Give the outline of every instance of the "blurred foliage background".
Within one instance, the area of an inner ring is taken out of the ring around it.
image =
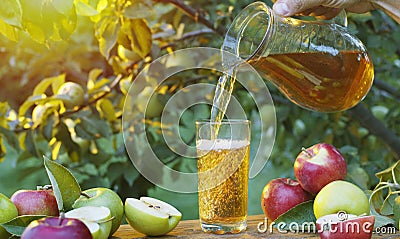
[[[72,1],[58,0],[7,0],[2,2],[0,9],[0,158],[0,192],[9,196],[18,189],[32,189],[39,185],[49,184],[43,165],[42,154],[58,160],[73,171],[83,189],[98,186],[108,187],[118,192],[122,198],[146,195],[157,197],[174,205],[182,211],[185,219],[198,217],[197,211],[192,209],[197,203],[197,194],[178,194],[161,189],[150,183],[137,172],[126,153],[122,136],[121,116],[124,100],[130,85],[140,70],[157,58],[169,52],[189,47],[204,46],[219,48],[222,44],[224,33],[235,15],[253,0],[227,0],[221,1],[199,0],[76,0]],[[375,11],[364,14],[348,14],[349,30],[364,42],[373,60],[375,68],[375,82],[370,92],[361,104],[345,112],[327,114],[307,111],[296,106],[284,98],[276,88],[267,83],[274,100],[277,120],[277,135],[272,154],[267,165],[256,178],[250,180],[250,214],[261,213],[260,198],[262,188],[270,179],[278,177],[293,177],[293,162],[303,146],[307,147],[319,142],[331,143],[341,150],[349,165],[348,179],[364,189],[373,189],[379,180],[374,174],[396,163],[400,155],[400,142],[398,135],[400,128],[400,93],[400,32],[399,25],[382,12]],[[197,81],[216,83],[217,75],[198,70],[179,73],[168,81],[167,89],[158,94],[146,114],[150,143],[158,148],[171,167],[184,171],[190,168],[183,158],[177,157],[166,147],[160,134],[160,116],[163,105],[176,90]],[[77,82],[85,91],[84,103],[68,109],[56,92],[66,81]],[[251,119],[254,114],[274,114],[269,108],[258,109],[247,92],[238,86],[234,93]],[[187,109],[183,117],[188,125],[198,117],[204,118],[209,116],[209,108],[197,109]],[[175,59],[177,63],[191,59]],[[194,134],[194,128],[190,128],[189,134]]]

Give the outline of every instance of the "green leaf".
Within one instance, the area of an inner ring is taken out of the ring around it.
[[[112,121],[116,120],[116,116],[115,112],[114,107],[111,101],[107,99],[102,99],[96,102],[96,107],[99,113],[102,118],[106,118],[108,121]]]
[[[18,153],[21,149],[19,143],[19,141],[17,137],[14,132],[11,131],[7,129],[0,126],[0,134],[2,134],[5,138],[10,146],[14,148]]]
[[[52,4],[56,10],[60,13],[64,15],[68,15],[71,11],[73,8],[74,1],[72,0],[52,0]]]
[[[398,160],[395,164],[388,168],[380,172],[376,173],[376,177],[380,179],[381,182],[395,182],[400,183],[400,160]]]
[[[9,221],[2,224],[1,224],[5,229],[7,231],[11,234],[18,236],[21,236],[26,227],[33,221],[47,216],[45,215],[22,215],[24,216],[19,216]]]
[[[66,211],[72,209],[72,206],[76,199],[80,198],[81,189],[76,179],[70,171],[66,168],[60,164],[47,158],[43,155],[45,168],[51,182],[55,196],[57,201],[58,207],[60,211]]]
[[[54,136],[53,133],[57,131],[55,130],[54,130],[57,124],[59,119],[53,114],[54,115],[50,115],[46,120],[46,123],[41,127],[43,135],[49,142],[53,137]]]
[[[388,217],[382,215],[376,211],[376,207],[377,208],[381,209],[381,207],[384,203],[382,190],[389,187],[388,185],[381,186],[381,184],[378,184],[376,188],[372,192],[369,199],[370,203],[370,214],[375,216],[375,221],[374,228],[376,228],[391,224],[394,224],[395,220]]]
[[[393,214],[393,210],[394,200],[397,196],[397,194],[392,192],[394,191],[389,187],[388,190],[388,194],[385,198],[383,202],[383,204],[380,209],[380,214],[383,215],[387,215],[385,216],[391,215]]]
[[[74,6],[72,5],[68,12],[63,13],[59,13],[53,4],[54,0],[51,2],[44,1],[42,8],[42,18],[43,22],[42,22],[41,26],[46,26],[48,22],[52,23],[47,28],[47,39],[56,40],[54,41],[63,40],[67,40],[72,33],[75,29],[77,21],[76,11]],[[66,11],[65,7],[62,11]],[[60,8],[62,6],[58,5]],[[71,0],[66,0],[69,1]]]
[[[0,136],[0,164],[3,160],[4,161],[7,151],[7,150],[3,142],[3,138],[4,137]]]
[[[0,118],[7,118],[7,115],[10,110],[10,106],[8,102],[0,102]]]
[[[89,92],[93,90],[95,86],[96,82],[99,77],[103,72],[103,70],[98,68],[94,68],[96,69],[92,69],[89,73],[88,79],[87,88]]]
[[[395,201],[395,204],[393,205],[394,221],[395,221],[394,224],[398,230],[399,228],[400,211],[400,196],[397,196],[394,201]]]
[[[26,22],[25,24],[24,22],[24,29],[30,36],[33,40],[41,44],[45,44],[47,38],[46,35],[45,31],[38,25],[30,22]]]
[[[145,58],[151,50],[152,42],[152,36],[150,28],[148,26],[146,21],[142,19],[130,19],[125,22],[121,28],[121,30],[129,41],[130,43],[130,49],[137,53],[141,58]],[[119,37],[123,40],[124,38]],[[127,44],[123,44],[124,46]]]
[[[13,26],[20,27],[21,27],[22,15],[22,9],[19,1],[17,0],[7,0],[2,2],[0,5],[0,19],[6,23]]]
[[[23,15],[22,16],[22,25],[24,30],[30,35],[32,39],[42,44],[46,43],[46,42],[53,33],[53,21],[43,21],[43,17],[51,14],[47,10],[47,6],[49,5],[48,1],[40,0],[20,0]]]
[[[39,157],[39,152],[36,145],[36,141],[35,139],[33,130],[27,130],[26,135],[24,141],[25,147],[28,152],[32,155],[36,157]]]
[[[18,42],[19,38],[18,34],[18,30],[14,27],[8,24],[1,20],[0,21],[0,33],[7,37],[9,39],[13,41]]]
[[[78,137],[89,140],[91,140],[95,138],[96,137],[92,135],[92,134],[87,131],[86,130],[81,124],[77,124],[75,127],[75,131]]]
[[[71,134],[69,130],[67,125],[63,122],[62,122],[57,125],[57,132],[55,136],[57,140],[62,142],[64,147],[68,149],[70,153],[70,151],[78,151],[79,149],[79,145],[76,144],[72,139]]]
[[[130,187],[132,187],[135,180],[140,176],[139,172],[135,169],[131,163],[126,164],[125,162],[125,167],[123,169],[123,174],[124,178],[128,183]]]
[[[373,210],[371,210],[371,215],[374,215],[375,217],[374,229],[377,228],[379,228],[388,225],[394,224],[395,220],[392,219],[388,217],[381,215],[375,211]]]
[[[78,0],[79,1],[75,1],[75,5],[77,14],[83,16],[94,16],[100,13],[94,8],[90,5]]]
[[[183,141],[188,144],[193,139],[195,135],[195,131],[193,129],[181,126],[180,128],[179,126],[179,134]]]
[[[360,164],[352,164],[348,165],[348,177],[357,185],[363,189],[364,189],[368,188],[369,176],[367,172],[363,168],[358,165]]]
[[[43,79],[38,85],[34,88],[33,95],[41,95],[45,93],[47,89],[51,84],[54,95],[55,94],[60,86],[65,82],[65,74],[62,74],[60,75],[48,78]]]
[[[101,19],[95,26],[95,35],[99,42],[100,53],[108,59],[110,56],[110,52],[117,42],[118,32],[120,28],[119,20],[117,16],[113,15],[114,16],[108,16]]]
[[[290,224],[296,223],[296,225],[299,225],[299,230],[312,231],[316,230],[315,229],[315,225],[316,219],[313,210],[313,204],[314,202],[315,201],[312,200],[299,204],[280,216],[274,221],[275,225],[279,225],[277,224],[281,223],[281,225],[285,225],[286,228],[281,228],[279,229],[288,230],[292,230],[295,228],[289,228]]]
[[[373,210],[378,209],[380,209],[384,202],[382,189],[385,188],[387,188],[387,186],[379,187],[379,185],[378,185],[371,194],[369,199],[371,207]]]
[[[70,37],[74,32],[77,26],[77,20],[78,22],[75,6],[73,6],[69,13],[68,13],[64,15],[59,15],[58,20],[58,21],[55,25],[55,30],[59,33],[55,35],[60,36],[62,40],[69,40]]]
[[[28,97],[28,99],[20,106],[19,111],[19,117],[24,117],[27,110],[37,102],[46,98],[46,96],[44,95],[35,95],[37,96],[32,96]]]
[[[76,131],[78,136],[83,138],[90,139],[102,137],[107,137],[111,136],[112,132],[110,128],[110,126],[107,121],[104,121],[104,120],[91,117],[82,117],[80,123],[76,125]]]
[[[137,19],[144,18],[148,17],[152,15],[154,11],[152,6],[151,1],[144,1],[139,0],[135,1],[132,1],[132,4],[125,8],[123,12],[124,17],[126,17],[132,19]]]

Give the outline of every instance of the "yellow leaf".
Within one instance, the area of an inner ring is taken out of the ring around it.
[[[101,117],[105,118],[109,121],[113,121],[116,120],[116,116],[115,112],[114,107],[111,101],[107,99],[104,99],[97,101],[96,107],[99,112]]]
[[[7,37],[9,39],[13,41],[18,42],[19,37],[18,34],[18,30],[14,27],[8,24],[1,20],[0,21],[0,33]]]
[[[142,19],[129,19],[128,21],[124,22],[123,26],[121,27],[121,31],[126,35],[130,42],[131,48],[133,51],[137,53],[140,57],[144,59],[149,53],[151,51],[152,41],[152,36],[150,28],[148,26],[146,21]]]

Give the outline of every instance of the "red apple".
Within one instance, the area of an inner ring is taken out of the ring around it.
[[[321,238],[322,239],[367,239],[371,238],[374,228],[375,216],[358,216],[350,214],[339,213],[337,214],[330,214],[319,218],[316,222],[317,230]]]
[[[11,200],[16,206],[18,211],[18,215],[37,215],[58,216],[59,212],[57,202],[52,189],[39,189],[37,190],[18,190],[11,196]]]
[[[339,150],[332,145],[324,143],[320,143],[303,150],[296,158],[294,165],[294,173],[296,178],[303,188],[305,190],[315,195],[326,185],[332,181],[345,179],[347,172],[347,165],[345,160]]]
[[[286,212],[290,209],[299,204],[312,199],[312,196],[301,187],[299,183],[295,180],[287,178],[278,178],[270,181],[264,188],[262,192],[261,201],[261,206],[263,210],[265,215],[269,220],[273,221],[281,215]]]
[[[56,217],[48,217],[33,221],[32,221],[24,231],[20,239],[73,239],[92,239],[92,235],[86,225],[81,221],[77,219],[70,218]]]

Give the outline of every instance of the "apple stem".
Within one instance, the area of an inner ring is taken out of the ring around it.
[[[61,226],[62,222],[65,218],[65,213],[64,212],[60,212],[58,225]]]
[[[305,149],[307,148],[302,147],[302,149],[301,149],[307,156],[311,158],[313,156]]]
[[[36,190],[51,190],[52,189],[52,185],[46,185],[42,186],[37,186]]]
[[[89,195],[83,192],[82,192],[79,194],[89,199],[91,197]]]

